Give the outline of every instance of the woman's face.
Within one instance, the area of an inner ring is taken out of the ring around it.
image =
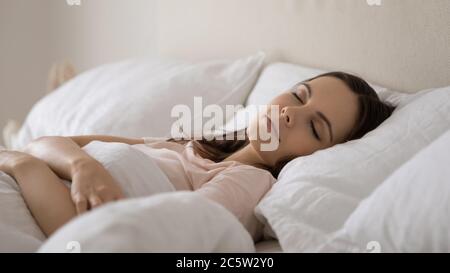
[[[352,91],[339,79],[328,76],[323,76],[310,81],[301,83],[276,97],[271,101],[266,113],[259,113],[258,118],[251,123],[247,130],[248,135],[256,134],[262,125],[263,130],[270,126],[271,136],[278,137],[279,141],[277,149],[269,151],[261,149],[261,143],[270,143],[270,139],[264,142],[259,135],[254,140],[250,139],[251,144],[263,161],[272,167],[280,159],[292,159],[299,156],[309,155],[315,151],[329,147],[344,141],[355,125],[358,111],[358,103],[356,94]],[[278,105],[278,129],[275,121],[270,120],[271,111],[276,111]]]

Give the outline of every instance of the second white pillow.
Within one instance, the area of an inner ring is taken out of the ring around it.
[[[448,166],[450,159],[450,131],[448,131],[424,149],[403,165],[367,198],[358,207],[346,222],[343,229],[339,232],[334,241],[348,241],[360,249],[364,249],[368,242],[377,242],[379,252],[450,252],[450,222],[448,217],[450,210],[450,185],[449,181],[450,173]]]
[[[203,107],[209,104],[217,104],[223,107],[228,104],[234,105],[243,103],[254,84],[265,59],[265,54],[260,52],[254,55],[236,60],[221,60],[198,63],[190,63],[172,60],[156,59],[131,60],[102,66],[86,72],[73,79],[36,103],[30,112],[17,136],[11,140],[12,149],[20,149],[33,139],[47,135],[61,135],[106,134],[131,137],[152,136],[170,136],[171,128],[176,119],[171,117],[171,111],[174,106],[180,104],[187,105],[193,113],[194,96],[203,97]]]

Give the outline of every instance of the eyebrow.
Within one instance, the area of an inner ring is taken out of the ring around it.
[[[322,112],[318,111],[315,113],[327,124],[330,136],[330,141],[332,144],[333,140],[333,132],[331,123],[329,120]],[[312,90],[311,86],[307,83],[305,82],[301,82],[300,84],[305,86],[307,90],[309,98],[311,98],[313,93]]]

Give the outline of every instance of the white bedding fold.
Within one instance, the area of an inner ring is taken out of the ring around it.
[[[254,252],[255,248],[251,236],[233,215],[221,206],[195,192],[179,191],[172,193],[164,193],[142,198],[125,200],[104,206],[68,224],[57,232],[40,248],[38,252],[73,252],[68,247],[76,242],[81,252]]]
[[[121,186],[128,200],[106,205],[73,220],[62,228],[46,242],[40,251],[66,251],[68,241],[79,240],[86,251],[192,251],[200,252],[221,251],[254,251],[253,241],[247,231],[233,215],[221,206],[194,192],[177,192],[166,176],[152,159],[131,145],[94,141],[83,147],[86,152],[100,162],[111,174]],[[0,251],[34,252],[46,238],[30,213],[21,195],[20,190],[15,181],[4,173],[0,171]],[[69,187],[70,181],[61,180]]]

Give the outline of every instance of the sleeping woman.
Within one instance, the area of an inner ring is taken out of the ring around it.
[[[282,167],[294,158],[308,155],[344,142],[360,138],[375,128],[392,114],[394,107],[381,101],[369,84],[359,77],[341,72],[330,72],[301,82],[274,98],[268,106],[277,106],[279,113],[278,128],[272,127],[279,139],[278,148],[272,151],[262,151],[261,146],[264,141],[258,138],[249,138],[263,123],[270,127],[275,123],[267,118],[267,113],[262,113],[253,120],[246,129],[245,140],[239,139],[209,140],[205,138],[199,140],[177,139],[158,140],[150,138],[129,138],[101,135],[93,135],[66,137],[52,136],[42,137],[32,141],[22,152],[5,150],[0,152],[0,169],[15,179],[20,187],[26,203],[43,232],[48,236],[77,215],[98,207],[106,203],[134,196],[125,196],[120,185],[102,165],[81,148],[95,140],[106,142],[119,142],[132,145],[153,158],[177,190],[195,191],[207,198],[220,204],[236,216],[256,241],[261,240],[262,226],[255,217],[253,211],[259,201],[275,182]],[[62,178],[72,182],[70,188],[60,182]]]

